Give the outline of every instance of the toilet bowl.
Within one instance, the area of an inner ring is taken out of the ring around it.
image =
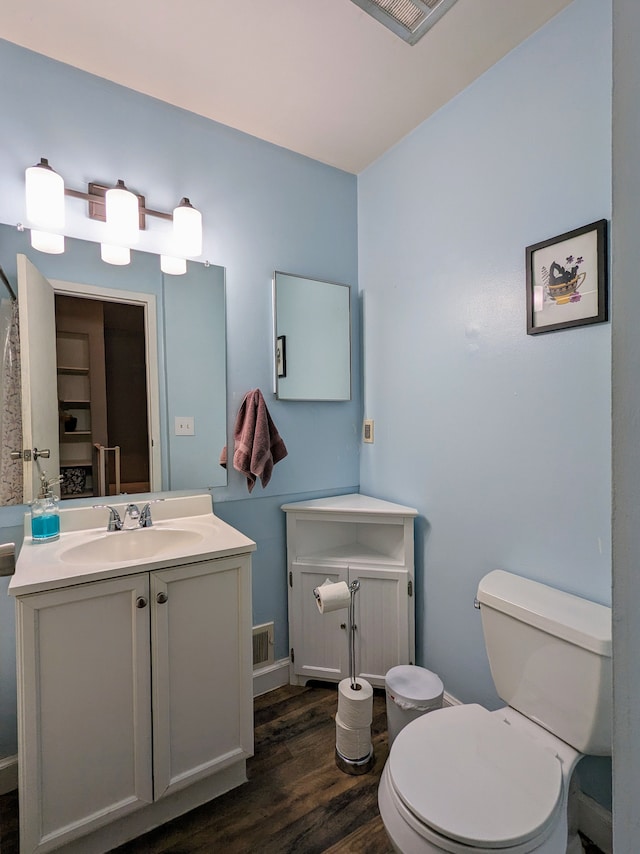
[[[499,695],[508,705],[494,712],[475,704],[458,705],[436,710],[409,723],[395,738],[379,784],[378,800],[381,817],[394,850],[403,854],[481,854],[579,854],[582,850],[575,823],[573,770],[584,754],[610,755],[611,721],[611,609],[503,571],[494,571],[481,580],[478,591],[484,635],[492,676]]]
[[[398,735],[382,775],[378,796],[380,812],[394,850],[406,854],[425,854],[429,852],[525,854],[564,854],[568,849],[567,803],[571,776],[581,754],[509,707],[492,713],[477,705],[461,705],[435,711],[411,723]]]

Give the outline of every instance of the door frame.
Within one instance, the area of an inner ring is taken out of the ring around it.
[[[162,489],[159,386],[157,317],[156,298],[155,294],[102,287],[93,285],[50,279],[49,281],[55,293],[82,298],[141,306],[144,311],[146,375],[147,391],[147,400],[150,492],[156,492]]]

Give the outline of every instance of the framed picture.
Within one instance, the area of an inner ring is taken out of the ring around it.
[[[283,335],[276,338],[276,371],[278,377],[286,377],[286,336]]]
[[[526,248],[526,278],[527,334],[535,334],[608,321],[608,264],[607,221],[603,219]]]

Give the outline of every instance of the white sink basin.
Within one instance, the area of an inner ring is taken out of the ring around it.
[[[212,513],[211,495],[202,493],[192,495],[169,496],[153,506],[153,523],[152,527],[107,532],[108,512],[102,507],[79,506],[60,509],[61,532],[59,540],[39,544],[30,537],[30,514],[25,514],[25,538],[16,563],[16,570],[9,584],[9,594],[16,596],[62,588],[84,582],[102,580],[224,557],[254,551],[256,544]],[[122,519],[125,515],[126,505],[121,502],[114,505]],[[139,506],[145,500],[144,496],[138,500]]]
[[[73,564],[84,564],[97,561],[114,563],[128,561],[149,560],[154,558],[192,548],[203,539],[203,535],[196,531],[151,527],[122,531],[110,532],[62,551],[59,556],[61,561]]]

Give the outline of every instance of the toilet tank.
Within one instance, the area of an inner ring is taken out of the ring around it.
[[[502,570],[495,570],[480,580],[477,596],[480,605],[484,637],[492,675],[498,694],[505,702],[582,753],[596,755],[611,755],[612,685],[611,632],[611,609]]]

